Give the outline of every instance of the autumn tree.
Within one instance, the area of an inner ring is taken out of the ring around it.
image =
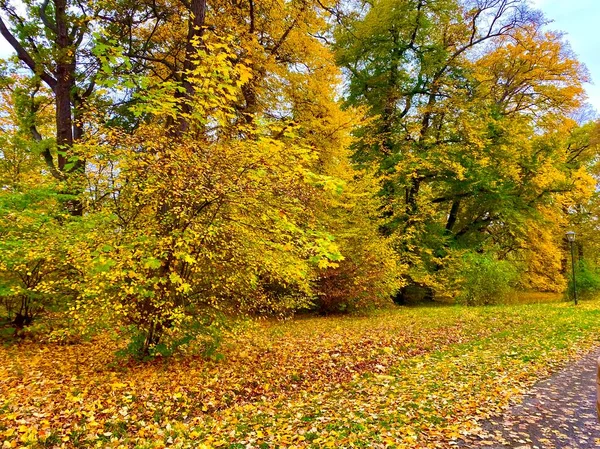
[[[90,36],[89,21],[86,13],[75,12],[65,0],[58,0],[54,2],[45,1],[40,4],[25,2],[25,14],[20,14],[18,8],[8,2],[3,2],[0,7],[6,19],[0,16],[0,33],[14,49],[18,58],[30,72],[50,89],[54,95],[55,111],[55,147],[48,146],[42,153],[49,170],[55,178],[64,181],[69,173],[82,172],[85,163],[72,154],[73,143],[81,138],[83,127],[79,119],[82,107],[94,90],[94,70],[84,49]],[[81,202],[75,201],[68,205],[72,213],[79,216],[82,212]],[[32,125],[30,131],[35,140],[40,141],[44,138],[37,128]]]
[[[35,140],[31,134],[31,128],[44,132],[53,130],[52,99],[49,92],[40,87],[36,80],[19,76],[5,76],[1,79],[0,92],[0,295],[1,318],[7,318],[11,329],[17,334],[48,308],[57,305],[69,290],[65,275],[69,268],[63,253],[69,241],[63,234],[68,229],[65,223],[68,219],[61,210],[59,188],[52,176],[47,174],[40,153],[47,151],[47,142]]]
[[[127,102],[129,87],[120,86],[118,91],[111,89],[116,84],[110,69],[116,64],[125,65],[129,73],[146,74],[145,55],[151,43],[146,39],[133,40],[134,29],[163,25],[163,16],[149,5],[144,4],[136,5],[129,2],[115,3],[99,1],[74,2],[67,0],[57,0],[29,1],[18,3],[5,0],[0,3],[0,33],[13,48],[17,59],[37,83],[32,92],[42,91],[42,86],[51,90],[55,112],[54,129],[46,136],[32,123],[30,133],[34,140],[47,143],[42,155],[50,173],[65,185],[65,191],[74,196],[66,204],[72,215],[82,215],[84,205],[77,197],[82,189],[80,176],[85,169],[85,160],[77,149],[90,125],[86,120],[88,112],[97,108],[112,110],[111,119],[124,124],[128,117],[116,118],[126,111],[120,106]],[[126,42],[130,43],[126,49],[121,45]],[[31,110],[29,114],[36,114],[37,110]]]
[[[150,54],[131,55],[125,47],[107,65],[115,68],[118,84],[143,87],[128,98],[130,116],[140,118],[133,127],[123,127],[109,117],[99,119],[98,131],[82,148],[91,164],[86,174],[91,215],[100,219],[88,241],[95,242],[89,257],[79,257],[79,270],[88,273],[82,288],[81,311],[96,308],[95,316],[110,316],[132,326],[135,352],[143,355],[154,354],[167,344],[175,346],[218,312],[283,313],[312,306],[314,299],[334,296],[324,279],[339,279],[335,294],[349,303],[367,302],[367,292],[381,300],[388,297],[396,280],[396,259],[377,232],[377,219],[369,208],[357,202],[374,197],[373,185],[349,164],[348,156],[349,134],[357,119],[353,110],[342,111],[334,88],[341,79],[329,49],[312,34],[327,26],[319,5],[308,2],[275,2],[259,6],[223,3],[206,8],[202,26],[196,22],[197,16],[186,3],[174,7],[185,13],[171,17],[168,27],[159,27],[151,37],[134,33],[133,39],[149,39]],[[127,69],[120,58],[144,60],[149,70],[143,76]]]
[[[347,103],[353,105],[367,105],[373,120],[357,132],[361,142],[353,147],[356,161],[377,161],[382,177],[382,213],[388,219],[383,231],[395,239],[398,252],[409,267],[409,283],[439,294],[451,293],[448,267],[465,251],[492,252],[499,258],[506,258],[526,242],[527,227],[550,219],[544,212],[559,194],[589,185],[585,172],[573,183],[568,179],[575,173],[567,161],[566,141],[570,128],[568,116],[579,105],[583,92],[581,84],[586,78],[584,69],[569,53],[559,35],[543,31],[543,18],[520,0],[479,0],[466,2],[380,1],[368,4],[342,20],[337,32],[337,59],[348,75]]]

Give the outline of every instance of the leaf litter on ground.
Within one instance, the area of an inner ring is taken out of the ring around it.
[[[397,308],[360,316],[304,318],[282,322],[261,320],[225,339],[218,358],[209,359],[191,355],[156,360],[145,364],[115,364],[116,343],[104,335],[78,345],[60,346],[28,342],[0,349],[0,444],[4,447],[227,447],[232,448],[293,447],[360,447],[437,448],[450,447],[461,437],[478,432],[481,421],[503,410],[532,384],[599,344],[600,301],[591,301],[575,307],[562,303],[480,307],[472,308],[457,306]]]

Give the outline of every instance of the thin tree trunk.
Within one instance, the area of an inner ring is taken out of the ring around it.
[[[447,223],[445,228],[447,232],[451,233],[454,226],[457,220],[459,209],[460,211],[460,203],[461,203],[460,199],[456,199],[452,204],[450,212],[448,218]]]
[[[197,63],[197,47],[201,44],[201,40],[204,33],[204,29],[206,16],[206,9],[207,5],[206,0],[191,0],[190,4],[186,4],[189,8],[188,32],[186,41],[185,56],[181,78],[181,82],[186,92],[181,92],[177,91],[175,94],[176,98],[182,100],[182,113],[176,120],[175,136],[180,136],[189,130],[189,124],[188,120],[185,116],[190,113],[192,109],[190,101],[194,94],[194,87],[189,78],[189,74],[195,67]]]

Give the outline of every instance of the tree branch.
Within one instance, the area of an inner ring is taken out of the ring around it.
[[[44,1],[40,8],[40,18],[45,26],[49,29],[56,34],[57,32],[56,26],[50,22],[46,14],[46,10],[48,6],[49,2],[49,0],[44,0]]]
[[[38,75],[53,91],[55,90],[57,83],[56,79],[43,69],[40,68],[33,58],[21,44],[12,34],[1,17],[0,18],[0,34],[6,39],[16,52],[19,59],[27,65],[31,71]]]

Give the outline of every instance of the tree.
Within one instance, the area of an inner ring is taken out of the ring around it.
[[[340,76],[328,49],[308,32],[326,26],[319,9],[309,2],[276,2],[259,6],[223,3],[220,8],[207,9],[203,31],[190,36],[189,25],[195,14],[176,18],[168,40],[157,31],[163,42],[151,42],[155,57],[143,56],[151,70],[144,76],[120,71],[120,82],[144,85],[130,100],[130,114],[140,118],[134,127],[120,127],[100,117],[98,132],[86,144],[91,169],[85,174],[90,186],[92,209],[99,222],[89,240],[95,242],[90,258],[81,260],[81,270],[90,274],[83,283],[85,308],[102,306],[101,313],[133,326],[136,352],[143,355],[156,353],[165,343],[177,344],[178,338],[218,312],[285,313],[311,305],[325,272],[334,276],[347,251],[358,270],[352,269],[345,293],[357,297],[351,287],[356,280],[362,289],[371,279],[376,286],[372,290],[384,296],[394,278],[396,260],[375,232],[377,222],[366,214],[359,220],[351,217],[364,207],[340,206],[341,201],[361,196],[347,191],[361,184],[348,161],[349,132],[356,120],[354,110],[342,111],[334,90]],[[193,56],[180,45],[182,35],[195,49]],[[368,239],[382,254],[366,254]],[[335,208],[336,216],[330,218],[328,212]]]
[[[5,1],[0,4],[0,10],[8,17],[7,22],[0,15],[0,33],[14,49],[18,58],[31,72],[31,73],[53,91],[55,107],[55,152],[49,147],[44,150],[43,157],[51,173],[59,180],[65,181],[69,174],[82,172],[85,163],[72,153],[73,143],[80,139],[83,133],[83,125],[80,120],[85,103],[93,92],[95,84],[95,75],[94,64],[84,50],[90,33],[90,21],[86,11],[76,12],[68,5],[67,0],[57,0],[52,2],[46,1],[40,4],[25,2],[25,15],[19,15],[16,7]],[[83,206],[76,199],[67,204],[72,214],[81,215]],[[43,137],[33,124],[30,129],[35,140],[41,141]]]
[[[45,167],[39,155],[47,149],[47,142],[34,140],[30,132],[32,127],[43,132],[52,129],[51,105],[52,101],[35,80],[21,77],[4,77],[0,92],[0,300],[10,324],[16,333],[29,324],[41,313],[68,293],[68,282],[64,282],[68,265],[62,256],[68,240],[62,235],[66,219],[60,211],[56,182],[44,172]]]
[[[384,179],[382,186],[382,213],[388,219],[383,231],[395,239],[398,252],[409,267],[408,281],[443,294],[448,284],[442,269],[465,251],[492,252],[499,258],[509,258],[518,240],[525,240],[527,222],[544,223],[543,211],[560,194],[580,187],[568,180],[574,172],[565,157],[568,152],[566,141],[570,128],[569,113],[578,107],[583,93],[581,83],[586,80],[585,70],[568,52],[559,35],[542,31],[543,19],[522,1],[479,1],[470,2],[379,1],[365,7],[362,13],[348,18],[337,28],[337,59],[349,76],[347,104],[368,106],[373,120],[357,132],[361,142],[353,147],[356,161],[377,161]],[[587,184],[584,174],[580,182]]]
[[[81,176],[85,169],[85,159],[78,151],[78,145],[84,141],[85,133],[89,128],[88,118],[91,111],[98,109],[110,109],[113,121],[116,114],[124,111],[118,107],[127,101],[129,87],[120,86],[118,90],[111,89],[115,83],[110,67],[117,64],[125,68],[129,74],[145,74],[147,69],[144,57],[150,45],[148,39],[134,39],[135,29],[162,25],[164,13],[157,11],[157,5],[122,3],[115,4],[98,1],[74,2],[67,0],[24,1],[18,6],[7,0],[0,2],[0,33],[13,48],[22,67],[26,67],[35,83],[31,95],[42,91],[42,85],[51,90],[55,112],[54,127],[54,142],[50,144],[49,135],[45,135],[32,123],[29,131],[34,140],[47,143],[42,155],[49,171],[56,179],[64,184],[65,192],[73,196],[65,202],[70,213],[77,216],[82,215],[84,206],[78,197],[82,193]],[[126,53],[120,42],[129,42]],[[31,109],[30,114],[34,115],[38,112]]]

